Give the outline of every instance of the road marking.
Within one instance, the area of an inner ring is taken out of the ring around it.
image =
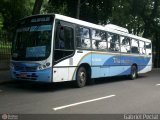
[[[108,95],[110,96],[106,96],[94,99],[83,101],[71,104],[58,107],[52,109],[56,111],[57,110],[63,109],[68,107],[77,106],[78,105],[87,103],[96,101],[109,98],[116,96],[117,95]]]
[[[160,84],[156,84],[156,86],[160,86]]]

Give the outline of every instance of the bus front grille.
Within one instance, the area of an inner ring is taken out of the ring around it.
[[[33,74],[24,76],[21,76],[21,74],[15,74],[15,75],[17,79],[30,80],[37,80],[37,76],[38,77],[34,72]]]
[[[38,69],[37,68],[36,66],[32,67],[24,66],[15,66],[15,70],[18,71],[23,71],[30,72],[34,72]]]

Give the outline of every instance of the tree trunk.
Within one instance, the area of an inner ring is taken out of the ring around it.
[[[77,7],[77,11],[76,18],[79,19],[80,15],[80,0],[78,0]]]
[[[33,10],[32,15],[39,14],[40,14],[41,7],[43,2],[43,0],[35,0],[35,2]]]

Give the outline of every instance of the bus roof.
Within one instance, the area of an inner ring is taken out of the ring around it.
[[[98,29],[105,30],[105,28],[103,26],[94,24],[92,23],[81,20],[69,17],[57,14],[55,14],[55,18],[59,19],[73,23],[84,26],[93,28]]]
[[[131,34],[129,34],[127,29],[114,25],[111,25],[107,26],[109,25],[104,26],[95,24],[81,20],[77,19],[62,15],[58,14],[55,14],[55,18],[57,19],[61,19],[61,20],[70,22],[76,24],[84,26],[89,27],[96,29],[104,30],[110,32],[125,36],[130,37],[134,39],[137,39],[148,42],[151,42],[151,40],[144,38]],[[117,27],[114,27],[115,26]],[[120,29],[117,29],[118,28]]]

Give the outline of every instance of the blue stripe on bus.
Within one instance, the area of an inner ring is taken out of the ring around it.
[[[144,69],[148,64],[151,58],[150,57],[136,56],[119,56],[100,54],[87,54],[79,63],[79,65],[83,63],[87,63],[91,66],[95,66],[96,67],[92,67],[92,78],[107,76],[123,75],[127,75],[130,74],[131,65],[135,64],[133,63],[137,64],[138,68],[138,71],[140,71]],[[95,58],[95,62],[94,60]]]

